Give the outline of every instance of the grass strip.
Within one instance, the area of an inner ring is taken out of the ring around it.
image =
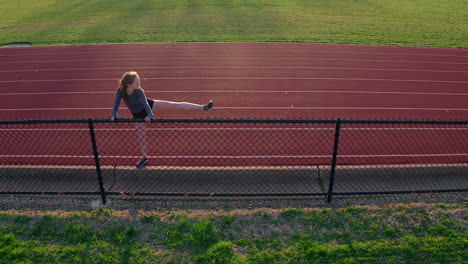
[[[468,258],[467,203],[456,204],[404,204],[375,207],[317,208],[291,208],[280,210],[263,209],[259,210],[215,211],[165,211],[157,212],[139,211],[136,216],[128,212],[105,209],[86,212],[0,211],[0,263],[146,263],[461,263]]]

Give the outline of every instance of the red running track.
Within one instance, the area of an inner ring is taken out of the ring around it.
[[[156,118],[234,118],[369,119],[466,120],[468,116],[468,51],[461,49],[343,45],[268,43],[164,43],[156,44],[94,45],[51,47],[11,48],[0,49],[0,93],[3,99],[0,104],[0,120],[23,119],[64,119],[109,118],[117,81],[124,71],[137,70],[142,78],[142,85],[148,97],[163,100],[204,103],[213,98],[216,107],[208,113],[201,111],[155,111]],[[406,131],[391,130],[396,134],[389,139],[383,133],[362,132],[360,141],[345,147],[340,153],[345,164],[420,163],[441,162],[441,156],[448,163],[466,162],[468,153],[466,126],[462,126],[451,132],[434,130],[428,135],[421,131],[419,137]],[[158,159],[169,156],[184,156],[185,161],[172,162],[185,164],[189,159],[199,165],[231,164],[244,165],[260,161],[252,156],[271,156],[266,164],[303,164],[328,163],[331,152],[330,138],[333,133],[329,132],[322,148],[314,148],[315,140],[294,149],[256,146],[251,137],[244,135],[244,150],[235,154],[246,158],[246,162],[227,158],[222,160],[197,158],[202,155],[229,157],[233,147],[220,148],[208,143],[213,152],[203,154],[195,149],[175,151],[172,155],[155,150],[149,154]],[[73,148],[54,154],[65,157],[51,162],[47,148],[53,141],[46,145],[36,144],[30,155],[41,155],[51,163],[74,163],[86,154],[66,154]],[[118,144],[109,142],[103,147],[109,156],[138,156],[138,150],[131,144],[124,148],[116,148]],[[240,141],[234,134],[223,134],[216,140]],[[118,114],[125,118],[131,117],[122,103]],[[264,132],[272,142],[276,140],[274,133]],[[14,163],[20,154],[16,153],[7,160]],[[291,131],[291,138],[304,136]],[[261,154],[251,150],[253,145]],[[178,142],[185,143],[187,139],[181,138]],[[37,163],[46,162],[36,157]],[[26,136],[35,139],[34,133]],[[6,163],[6,154],[2,154]]]

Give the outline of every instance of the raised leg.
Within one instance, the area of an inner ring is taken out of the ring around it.
[[[161,110],[203,110],[203,105],[196,104],[185,102],[175,102],[159,100],[154,100],[154,108],[156,111]]]

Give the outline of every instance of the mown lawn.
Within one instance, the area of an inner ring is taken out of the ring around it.
[[[292,42],[341,43],[468,48],[468,5],[465,0],[276,0],[121,0],[79,0],[69,1],[47,0],[0,0],[0,45],[17,42],[29,42],[35,45],[56,45],[102,43],[182,42],[190,41],[251,42]]]
[[[139,211],[138,215],[106,209],[87,212],[0,211],[0,263],[269,263],[464,263],[468,258],[467,203],[456,204],[407,204],[366,207],[288,209],[278,210],[264,209],[260,210],[214,211],[163,211],[157,212]]]

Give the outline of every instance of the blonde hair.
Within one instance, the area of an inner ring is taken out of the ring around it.
[[[139,76],[137,72],[133,71],[132,71],[124,73],[124,74],[120,80],[118,89],[122,91],[122,96],[125,102],[127,101],[128,94],[127,93],[128,85],[133,83],[136,77]]]

